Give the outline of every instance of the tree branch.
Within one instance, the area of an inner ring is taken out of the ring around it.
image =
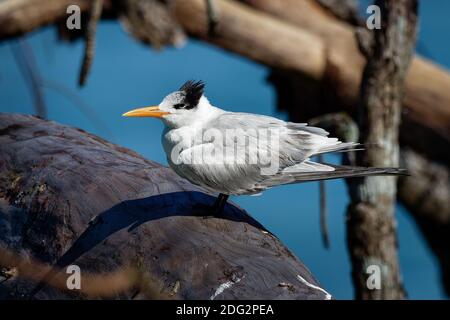
[[[341,20],[345,21],[355,26],[359,26],[363,24],[362,20],[359,15],[358,10],[358,0],[316,0],[319,4],[329,11],[335,16]]]
[[[29,84],[29,88],[33,98],[35,107],[36,115],[42,118],[47,118],[47,109],[44,94],[42,90],[43,79],[40,74],[37,66],[32,48],[28,45],[26,41],[21,39],[17,44],[13,44],[12,47],[14,57],[18,66],[21,71],[25,81]]]
[[[399,155],[398,134],[403,96],[404,79],[414,52],[417,20],[417,0],[386,0],[375,2],[381,8],[382,28],[375,31],[373,51],[364,70],[361,87],[360,122],[361,141],[366,147],[366,152],[357,154],[357,164],[369,167],[399,167]],[[396,177],[368,177],[367,178],[349,181],[349,188],[352,201],[347,210],[347,237],[352,263],[352,272],[356,295],[360,299],[403,299],[405,295],[401,279],[397,254],[397,240],[394,208],[396,197]],[[381,271],[381,289],[369,288],[367,284],[367,269],[368,265],[377,265]]]
[[[103,0],[93,0],[90,9],[89,14],[89,18],[85,35],[85,46],[84,55],[79,77],[79,85],[82,86],[85,84],[88,74],[94,58],[95,50],[95,39],[97,24],[101,16],[102,11],[103,7]]]

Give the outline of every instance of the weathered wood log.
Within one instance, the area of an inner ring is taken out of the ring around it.
[[[194,0],[190,1],[171,1],[170,7],[180,24],[192,35],[206,39],[224,48],[248,57],[261,63],[288,69],[303,70],[312,78],[320,79],[325,69],[325,51],[321,43],[316,37],[268,15],[262,14],[246,6],[235,2],[221,1],[217,2],[217,7],[220,17],[214,37],[209,37],[209,31],[206,2],[202,0]],[[35,0],[23,0],[22,5],[6,5],[11,1],[6,1],[0,8],[0,39],[22,34],[42,25],[49,24],[52,16],[54,22],[66,16],[67,0],[54,0],[39,5],[39,9],[31,10],[36,5]],[[86,1],[79,0],[78,3],[83,11],[87,9]],[[107,8],[111,8],[110,2]],[[24,19],[27,15],[31,17]]]
[[[89,8],[89,0],[50,0],[46,1],[34,0],[16,0],[12,1],[0,1],[0,27],[2,38],[7,38],[22,35],[35,29],[42,26],[53,23],[57,20],[67,15],[67,8],[71,5],[78,5],[83,11]]]
[[[152,279],[156,279],[158,289],[169,297],[184,299],[326,299],[329,295],[313,287],[319,285],[306,267],[274,236],[243,210],[229,203],[226,207],[223,218],[203,218],[204,212],[198,205],[212,205],[214,198],[176,175],[171,169],[145,159],[136,153],[75,128],[71,128],[30,116],[14,114],[0,114],[0,244],[17,253],[62,268],[70,264],[77,264],[83,271],[91,273],[112,272],[126,266],[138,267]],[[0,298],[17,298],[28,297],[37,284],[15,276],[0,283]],[[73,297],[73,294],[43,286],[33,297],[40,299]],[[134,297],[137,293],[127,292],[116,297],[123,298]]]
[[[177,0],[172,3],[174,13],[178,21],[189,34],[269,66],[277,67],[287,70],[300,70],[312,79],[319,80],[323,77],[326,65],[326,54],[324,45],[320,38],[271,16],[257,11],[249,7],[233,1],[216,0],[218,15],[218,20],[215,30],[214,37],[209,37],[207,11],[205,1],[201,0],[181,1]]]
[[[353,25],[357,26],[361,25],[363,21],[359,14],[358,6],[359,6],[358,0],[317,0],[315,1],[336,17]]]

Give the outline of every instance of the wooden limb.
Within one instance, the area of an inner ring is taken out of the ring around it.
[[[357,142],[359,139],[359,129],[356,123],[351,116],[344,112],[340,112],[336,113],[332,113],[324,114],[315,118],[309,120],[309,124],[314,126],[318,126],[324,129],[330,133],[330,135],[338,138],[342,141],[347,142]]]
[[[329,298],[323,291],[313,288],[319,284],[302,263],[274,236],[243,210],[228,202],[221,218],[203,219],[203,212],[196,212],[196,205],[212,205],[215,198],[179,177],[172,171],[133,152],[78,129],[67,127],[31,116],[0,113],[0,244],[15,254],[45,263],[59,270],[74,264],[80,267],[82,274],[109,274],[127,266],[141,270],[146,279],[153,279],[161,295],[182,299],[322,299]],[[0,298],[18,299],[31,292],[35,286],[34,281],[12,277],[0,283]],[[43,286],[35,295],[36,299],[75,298],[73,294]],[[136,297],[136,290],[121,293],[120,298]],[[13,260],[7,267],[14,268],[16,264]],[[87,298],[81,292],[76,298]],[[265,267],[261,269],[261,257]],[[290,283],[287,288],[282,283]]]
[[[13,44],[12,47],[15,59],[18,66],[21,71],[25,81],[29,84],[29,88],[33,98],[35,107],[36,115],[43,118],[47,118],[47,106],[46,106],[44,94],[42,90],[42,86],[43,80],[39,72],[32,48],[29,46],[25,40],[20,39],[17,44]]]
[[[359,131],[357,126],[351,117],[344,113],[334,113],[332,114],[325,114],[312,119],[309,121],[310,125],[320,127],[329,132],[331,136],[339,138],[339,140],[346,142],[351,142],[358,141]],[[320,222],[322,238],[325,248],[329,248],[330,244],[328,231],[327,220],[328,213],[326,201],[326,188],[325,181],[319,181],[320,195]],[[354,164],[354,152],[349,152],[347,153],[343,153],[343,164]],[[321,155],[318,162],[323,162]]]
[[[285,69],[300,70],[311,79],[321,79],[325,70],[326,62],[325,49],[322,42],[319,38],[271,16],[257,11],[247,6],[234,1],[220,0],[215,1],[219,15],[219,19],[214,37],[208,37],[208,18],[206,5],[204,0],[193,0],[189,1],[175,0],[172,4],[175,16],[183,27],[190,35],[206,40],[223,48],[242,55],[266,65]]]
[[[95,50],[95,40],[97,25],[98,22],[101,17],[103,6],[103,0],[93,0],[90,9],[89,15],[89,19],[87,25],[87,29],[85,35],[85,46],[84,55],[79,77],[79,85],[83,86],[85,83],[94,58]]]
[[[215,0],[205,0],[206,2],[207,7],[208,23],[208,35],[211,37],[215,35],[216,25],[217,27],[219,16],[215,2]]]
[[[417,15],[417,0],[386,0],[375,2],[381,8],[382,28],[375,31],[373,53],[368,58],[368,62],[363,74],[361,89],[360,114],[361,142],[365,144],[366,152],[357,154],[357,164],[369,167],[399,167],[399,155],[398,134],[403,93],[404,79],[414,51],[416,35]],[[401,299],[406,297],[401,278],[397,254],[397,239],[394,209],[396,197],[396,178],[382,176],[349,181],[352,202],[347,209],[347,237],[352,265],[352,274],[357,299]],[[381,272],[381,288],[370,288],[367,283],[367,268],[372,265],[378,267]]]
[[[38,0],[5,0],[0,2],[0,29],[1,38],[8,38],[20,36],[37,28],[54,23],[58,20],[67,16],[66,10],[69,5],[78,5],[83,10],[87,10],[89,7],[90,0],[48,0],[44,1]]]
[[[353,25],[358,26],[362,25],[363,22],[359,15],[358,8],[358,0],[316,0],[318,3],[330,12],[339,19],[347,22]]]
[[[320,127],[324,129],[329,132],[331,137],[337,137],[340,141],[347,142],[355,142],[359,141],[359,129],[355,121],[347,114],[343,112],[338,113],[331,113],[322,115],[312,119],[309,122],[311,125]],[[356,165],[355,152],[346,152],[342,153],[344,165]]]
[[[156,49],[160,49],[167,45],[171,45],[176,47],[180,47],[184,45],[186,38],[184,31],[180,26],[178,22],[175,18],[170,7],[166,2],[158,0],[129,0],[114,2],[116,5],[115,10],[118,14],[121,23],[125,30],[138,40],[151,46]]]
[[[326,249],[329,249],[330,247],[329,233],[327,220],[328,220],[327,197],[326,188],[326,184],[325,180],[318,181],[319,185],[319,191],[320,199],[319,197],[320,215],[320,227],[322,236],[322,240],[323,244]],[[319,155],[319,162],[323,162],[323,155]]]

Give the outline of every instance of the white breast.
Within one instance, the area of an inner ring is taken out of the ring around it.
[[[241,193],[254,183],[254,175],[259,171],[244,163],[228,163],[222,158],[216,160],[216,155],[209,157],[211,153],[209,149],[218,149],[216,143],[208,143],[199,138],[195,138],[196,131],[191,126],[174,129],[166,129],[163,134],[162,142],[170,167],[178,174],[191,182],[204,188],[212,192],[218,192],[228,194],[234,194]],[[195,161],[200,154],[200,161]],[[204,154],[208,155],[206,160]]]

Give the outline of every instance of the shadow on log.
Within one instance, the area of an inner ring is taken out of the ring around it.
[[[200,204],[212,204],[215,198],[179,177],[170,169],[148,160],[133,152],[78,129],[67,127],[31,116],[12,114],[0,114],[0,245],[23,257],[29,257],[62,268],[72,264],[78,265],[83,273],[110,273],[130,265],[140,270],[153,280],[160,293],[175,299],[327,299],[331,297],[323,291],[309,271],[279,240],[243,210],[232,204],[227,205],[223,218],[204,219],[195,208]],[[32,298],[42,299],[63,298],[87,298],[81,294],[48,287],[32,281],[21,279],[20,276],[0,279],[0,299],[30,298],[30,292],[36,291]],[[143,297],[135,290],[112,296],[126,299]],[[15,265],[3,266],[2,272]]]

